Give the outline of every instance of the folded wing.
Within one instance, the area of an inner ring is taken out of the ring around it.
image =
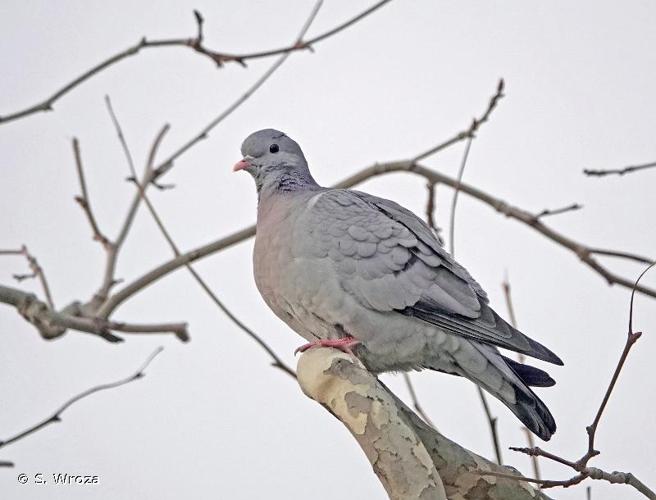
[[[312,204],[310,217],[318,246],[316,251],[332,260],[337,271],[342,288],[358,300],[363,306],[376,311],[403,314],[433,324],[450,333],[515,351],[556,364],[562,364],[561,360],[548,349],[515,329],[496,314],[487,304],[487,295],[476,281],[441,246],[429,227],[411,212],[391,201],[354,191],[336,189],[323,192]]]

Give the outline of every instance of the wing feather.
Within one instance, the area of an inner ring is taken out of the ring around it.
[[[561,360],[548,349],[515,329],[496,314],[488,305],[487,295],[471,275],[444,250],[430,228],[411,212],[393,202],[355,191],[334,189],[324,192],[311,207],[310,221],[313,233],[323,247],[317,254],[325,255],[334,263],[342,288],[358,300],[363,306],[379,312],[393,312],[420,319],[437,326],[453,334],[516,351],[557,364],[562,364]]]

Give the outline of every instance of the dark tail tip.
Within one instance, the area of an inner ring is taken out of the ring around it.
[[[554,419],[547,407],[530,389],[528,394],[516,387],[516,404],[509,407],[528,429],[543,440],[548,441],[555,432],[557,427]]]
[[[517,362],[505,356],[502,356],[503,360],[526,385],[536,387],[550,387],[556,384],[555,379],[552,379],[548,373],[538,368]]]

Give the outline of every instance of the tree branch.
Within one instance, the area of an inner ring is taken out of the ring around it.
[[[609,270],[594,258],[594,254],[601,254],[599,250],[572,239],[549,227],[529,211],[514,206],[476,187],[463,183],[459,185],[461,192],[478,200],[511,219],[519,221],[555,243],[567,249],[575,255],[585,264],[599,274],[611,285],[615,284],[631,289],[633,285],[631,281]],[[214,241],[186,252],[175,258],[162,263],[128,284],[110,296],[101,309],[103,315],[108,315],[126,300],[161,278],[185,265],[235,245],[255,236],[255,226],[253,225]],[[344,188],[352,187],[372,178],[396,172],[401,173],[412,173],[423,177],[427,180],[454,188],[458,184],[456,179],[418,164],[409,159],[384,163],[378,163],[365,168],[338,183],[333,187]],[[640,293],[656,298],[656,290],[640,285],[635,289]],[[613,256],[636,260],[634,255],[621,252],[612,252]]]
[[[585,175],[590,176],[601,177],[609,175],[617,175],[621,176],[625,174],[656,167],[656,162],[651,162],[651,163],[629,166],[623,168],[617,169],[608,169],[604,170],[584,169],[583,172]]]
[[[472,500],[499,498],[510,500],[547,499],[544,494],[517,480],[518,473],[511,474],[512,468],[500,466],[463,448],[440,434],[421,419],[379,381],[354,357],[330,348],[317,348],[306,351],[299,359],[297,369],[299,385],[305,394],[322,405],[346,426],[363,450],[391,499],[430,499],[465,498]],[[477,472],[481,469],[509,474],[509,479],[486,479]]]
[[[176,150],[156,167],[154,166],[153,179],[156,180],[169,171],[173,166],[175,161],[183,154],[199,142],[209,137],[209,132],[228,117],[256,92],[277,70],[288,58],[292,52],[286,52],[279,57],[241,96],[217,116],[208,123],[204,128]],[[295,40],[295,44],[299,43],[305,35],[315,18],[322,4],[322,1],[316,3],[313,9]]]
[[[47,280],[42,268],[35,257],[31,254],[29,252],[26,245],[22,245],[21,249],[17,250],[0,250],[0,255],[21,255],[27,259],[29,268],[33,272],[29,274],[14,274],[13,278],[20,282],[26,279],[37,278],[41,285],[49,308],[54,310],[54,303]]]
[[[500,79],[497,85],[495,94],[491,97],[487,107],[480,118],[474,118],[468,128],[460,132],[451,138],[415,156],[410,160],[414,163],[421,161],[463,140],[474,138],[476,133],[481,126],[488,121],[491,114],[497,106],[499,101],[506,95],[503,93],[505,86],[504,80]]]
[[[136,372],[125,378],[112,382],[95,386],[80,393],[72,397],[56,410],[52,415],[32,426],[7,439],[0,442],[0,449],[27,437],[35,433],[51,424],[62,421],[61,416],[63,412],[77,402],[95,393],[128,384],[145,376],[145,370],[153,360],[164,348],[159,346],[146,360]],[[12,467],[14,463],[8,462],[0,462],[0,466]]]
[[[119,342],[123,339],[112,334],[111,330],[126,333],[173,333],[182,341],[188,341],[187,324],[183,323],[141,324],[105,320],[95,317],[87,317],[80,315],[79,303],[73,303],[61,312],[55,311],[33,294],[13,288],[0,285],[0,303],[14,306],[21,315],[38,330],[41,336],[46,339],[54,339],[64,334],[67,329],[71,329],[97,335],[110,342]]]
[[[577,203],[573,203],[573,204],[563,207],[555,209],[545,209],[538,213],[536,216],[538,219],[543,217],[562,214],[567,212],[579,210],[583,208],[583,206]]]
[[[455,220],[458,196],[468,158],[475,132],[481,124],[487,121],[491,113],[497,105],[499,100],[503,97],[504,81],[500,78],[496,92],[490,100],[487,108],[482,117],[478,120],[474,119],[469,129],[465,147],[457,176],[457,181],[452,198],[449,228],[449,243],[451,256],[455,257]],[[486,417],[498,465],[503,463],[497,425],[497,418],[493,416],[485,393],[478,385],[476,389]]]
[[[431,427],[436,428],[436,427],[428,415],[424,410],[420,403],[410,376],[407,372],[402,372],[403,377],[415,410],[424,421]]]
[[[366,17],[391,0],[381,0],[356,16],[328,31],[305,41],[300,40],[292,45],[277,49],[243,54],[231,54],[212,50],[205,47],[202,42],[202,18],[196,10],[194,14],[198,29],[197,37],[191,38],[149,40],[145,37],[135,44],[103,61],[85,72],[44,100],[27,108],[0,117],[0,124],[5,123],[25,117],[38,112],[51,111],[55,102],[84,82],[109,67],[129,57],[136,55],[143,49],[167,47],[184,47],[189,48],[201,55],[207,57],[220,67],[229,62],[235,62],[245,66],[245,61],[260,58],[289,53],[302,50],[309,49],[314,45],[338,33]]]
[[[512,300],[511,288],[508,276],[506,275],[502,284],[502,287],[507,308],[509,318],[512,326],[517,329],[518,325]],[[541,479],[538,457],[534,456],[531,456],[531,461],[534,475],[536,479]],[[535,441],[532,432],[525,426],[521,426],[526,436],[528,446],[531,448],[535,446]],[[525,363],[526,356],[522,353],[517,353],[517,358],[520,363]]]
[[[119,122],[108,98],[107,104],[115,127],[125,153],[132,178],[137,186],[137,195],[143,200],[162,234],[176,257],[180,255],[180,251],[162,221],[149,198],[146,194],[147,180],[156,178],[157,174],[154,165],[156,155],[160,142],[169,127],[164,127],[154,142],[150,152],[144,176],[144,183],[139,183],[136,179],[136,172],[133,161]],[[295,378],[295,372],[288,366],[281,359],[262,338],[244,324],[228,309],[194,268],[189,264],[185,264],[186,268],[218,308],[243,331],[260,345],[269,355],[273,360],[272,365]],[[301,40],[315,18],[323,2],[319,0],[314,6],[297,39]],[[281,64],[289,54],[285,54],[270,69],[269,75]],[[202,37],[202,17],[197,13],[199,37]],[[172,165],[171,161],[164,164]],[[167,170],[160,170],[161,174]]]
[[[592,467],[588,466],[589,461],[600,453],[595,447],[595,437],[600,420],[631,349],[643,332],[633,332],[633,313],[635,293],[641,279],[656,263],[656,261],[645,268],[634,283],[630,300],[628,330],[626,343],[612,377],[592,423],[586,429],[588,436],[588,447],[586,453],[577,461],[572,461],[537,447],[523,448],[512,447],[509,449],[535,457],[543,457],[568,467],[578,472],[576,476],[566,480],[544,480],[524,478],[524,480],[541,484],[542,488],[560,486],[567,487],[581,482],[588,478],[607,481],[616,484],[630,484],[648,498],[656,500],[656,494],[643,483],[636,478],[633,474],[615,471],[611,473]]]
[[[111,251],[113,245],[105,235],[100,230],[93,212],[91,205],[84,174],[79,143],[78,138],[73,138],[72,144],[77,172],[81,191],[81,195],[74,198],[84,212],[87,218],[92,230],[94,240],[100,242],[103,247],[107,252]]]
[[[146,190],[173,167],[174,161],[200,141],[208,137],[210,131],[229,116],[237,109],[264,84],[285,61],[292,52],[287,52],[275,61],[249,89],[198,133],[157,166],[150,169],[147,180],[144,176],[139,182]],[[109,252],[103,282],[100,288],[88,306],[92,311],[96,311],[107,298],[111,289],[117,282],[114,276],[119,251],[127,236],[141,200],[141,197],[137,191],[131,203],[116,241]],[[110,98],[106,95],[105,100],[107,108],[115,128],[128,163],[134,167],[134,162],[131,156],[120,127],[117,122],[116,115],[113,109]],[[309,28],[322,3],[318,1],[295,41],[301,40]],[[196,12],[196,17],[199,24],[199,36],[202,36],[202,18]]]

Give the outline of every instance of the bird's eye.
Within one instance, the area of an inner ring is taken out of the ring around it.
[[[279,146],[276,144],[272,144],[269,149],[270,152],[273,153],[277,153],[279,150]]]

